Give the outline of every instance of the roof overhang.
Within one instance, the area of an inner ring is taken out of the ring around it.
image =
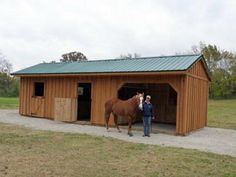
[[[138,75],[136,76],[145,75],[184,75],[188,72],[184,71],[162,71],[158,72],[154,71],[156,72],[121,72],[103,73],[46,73],[38,74],[40,73],[34,74],[16,74],[12,73],[12,75],[14,75],[18,77],[65,77],[84,76],[116,76],[133,75]]]

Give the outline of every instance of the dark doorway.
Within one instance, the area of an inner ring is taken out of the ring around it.
[[[80,120],[90,121],[91,113],[91,83],[79,83],[78,86],[77,90],[78,96],[78,114],[77,119]]]
[[[146,97],[146,95],[151,95],[151,101],[154,107],[155,119],[151,121],[153,122],[152,123],[156,123],[160,126],[163,125],[164,129],[169,125],[170,127],[175,129],[176,123],[176,119],[177,97],[177,93],[169,84],[165,83],[126,83],[118,90],[118,94],[117,95],[119,99],[125,100],[130,98],[136,94],[136,92],[144,92]],[[142,115],[140,112],[136,117],[135,123],[142,123]],[[126,123],[126,121],[121,119],[120,123]],[[153,124],[153,128],[156,126]],[[159,130],[160,128],[161,127],[158,127]]]

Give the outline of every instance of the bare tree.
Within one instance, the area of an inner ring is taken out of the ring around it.
[[[131,54],[132,53],[128,53],[126,54],[122,54],[118,57],[116,58],[121,59],[128,59],[137,58],[141,57],[141,55],[137,53]]]
[[[10,74],[10,73],[12,70],[12,65],[1,52],[0,55],[0,73],[3,73]]]

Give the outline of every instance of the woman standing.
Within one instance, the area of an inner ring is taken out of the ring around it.
[[[143,119],[144,133],[143,137],[147,136],[150,137],[151,119],[153,118],[154,115],[153,112],[153,106],[150,101],[151,100],[151,96],[149,94],[148,96],[147,94],[146,99],[143,105]]]

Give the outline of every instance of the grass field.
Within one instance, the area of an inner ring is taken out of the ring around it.
[[[0,109],[14,109],[18,108],[19,104],[18,101],[19,103],[19,99],[14,97],[0,97]]]
[[[4,176],[8,177],[15,176],[33,177],[50,176],[64,177],[83,176],[100,176],[102,177],[111,176],[176,176],[187,177],[191,176],[200,177],[204,176],[221,177],[233,177],[236,173],[236,158],[228,156],[202,152],[196,150],[192,150],[179,148],[172,148],[156,146],[152,145],[136,144],[121,141],[109,138],[97,137],[86,135],[40,131],[32,130],[16,126],[5,124],[0,124],[0,176]]]
[[[232,99],[234,100],[209,100],[208,113],[208,126],[213,127],[227,128],[236,130],[236,99]]]
[[[216,127],[232,129],[236,129],[236,99],[231,99],[233,100],[209,100],[208,115],[208,126],[212,127]],[[0,97],[0,109],[14,109],[18,108],[18,98],[6,98]]]

